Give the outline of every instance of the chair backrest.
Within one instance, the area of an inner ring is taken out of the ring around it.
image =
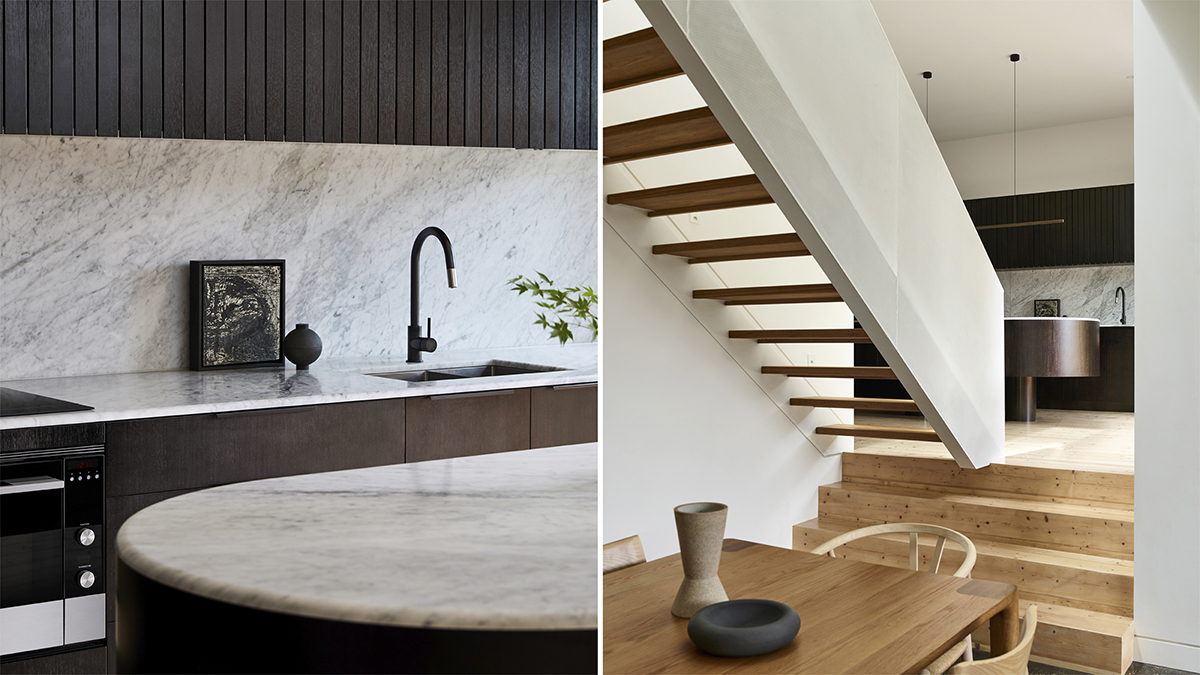
[[[603,573],[607,574],[614,571],[646,562],[644,552],[638,534],[624,539],[603,545]]]
[[[1027,609],[1019,642],[1012,650],[1000,656],[982,660],[960,663],[950,668],[948,675],[1028,675],[1028,662],[1037,625],[1037,605],[1030,605]]]
[[[915,570],[919,569],[920,555],[918,545],[918,535],[923,534],[936,535],[938,539],[930,560],[929,571],[936,574],[940,565],[946,539],[954,541],[964,549],[965,555],[964,561],[952,575],[958,577],[967,577],[973,568],[977,555],[975,546],[967,537],[956,531],[941,526],[913,523],[895,523],[865,527],[838,535],[812,550],[814,554],[827,554],[831,557],[836,557],[835,551],[837,547],[856,540],[868,537],[887,534],[909,533],[909,568]]]

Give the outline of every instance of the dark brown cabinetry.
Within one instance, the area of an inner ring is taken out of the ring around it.
[[[598,385],[593,383],[539,388],[531,390],[530,447],[537,448],[597,441],[598,417]]]
[[[107,647],[92,648],[9,663],[0,665],[0,672],[4,675],[33,675],[37,674],[54,675],[89,675],[106,672],[108,662]]]
[[[1117,412],[1134,412],[1134,326],[1101,326],[1099,351],[1100,375],[1096,377],[1056,378],[1037,378],[1037,398],[1039,407],[1053,409],[1110,411]]]
[[[407,399],[406,462],[412,462],[530,449],[530,389],[500,391],[413,398]]]

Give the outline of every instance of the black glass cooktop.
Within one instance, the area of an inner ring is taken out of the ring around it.
[[[0,387],[0,417],[94,410],[92,407],[3,387]]]

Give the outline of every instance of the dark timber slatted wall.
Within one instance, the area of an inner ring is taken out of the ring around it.
[[[1043,193],[969,200],[964,203],[976,226],[1047,220],[1062,218],[1065,223],[984,230],[979,235],[995,268],[1000,269],[1129,263],[1134,262],[1133,239],[1133,184],[1128,184]]]
[[[597,9],[594,2],[565,0],[4,0],[0,18],[0,121],[3,133],[432,145],[488,147],[596,149],[597,145]],[[1113,236],[1107,247],[1131,246],[1131,237]]]

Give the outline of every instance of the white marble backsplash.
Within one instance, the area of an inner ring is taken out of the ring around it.
[[[1118,287],[1124,288],[1126,297],[1125,308],[1127,325],[1134,325],[1134,265],[1107,265],[1006,271],[998,269],[997,274],[1005,292],[1005,317],[1034,316],[1034,299],[1060,299],[1060,314],[1064,316],[1099,319],[1102,325],[1116,325],[1120,323],[1121,304],[1115,293]]]
[[[0,136],[0,379],[178,369],[188,366],[188,264],[190,260],[286,259],[285,331],[307,322],[324,340],[324,358],[403,354],[409,315],[410,252],[416,234],[429,224],[444,228],[453,243],[459,288],[447,289],[443,255],[436,240],[426,240],[421,257],[421,321],[433,316],[433,335],[445,349],[480,349],[547,344],[548,333],[533,324],[534,302],[505,289],[506,279],[538,270],[563,283],[597,285],[597,153],[573,151],[30,136]]]

